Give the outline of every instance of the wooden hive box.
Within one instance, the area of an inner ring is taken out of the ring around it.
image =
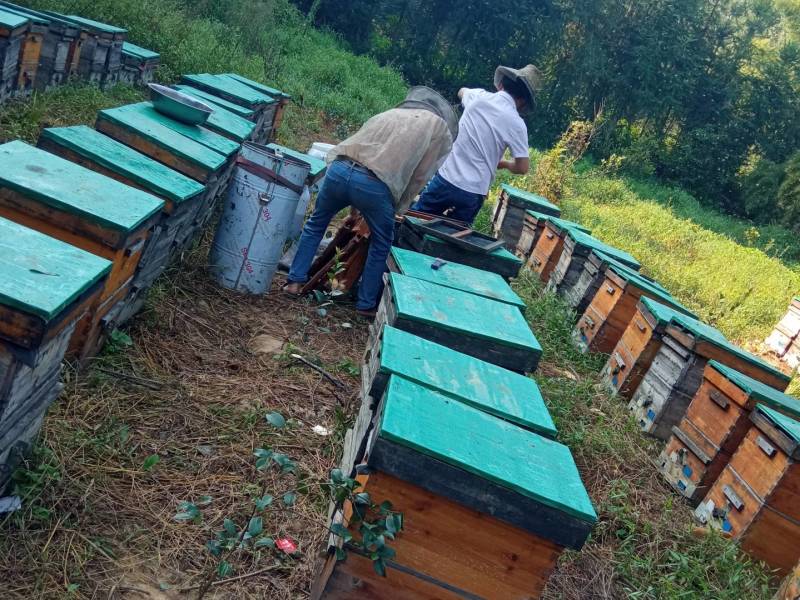
[[[19,454],[25,451],[37,433],[47,407],[58,394],[60,366],[77,321],[95,305],[111,267],[109,261],[7,219],[0,217],[0,493],[19,459]]]
[[[105,86],[110,86],[115,84],[119,81],[122,68],[122,49],[127,37],[126,29],[74,15],[59,15],[65,19],[71,21],[90,33],[94,40],[95,50],[92,56],[90,70],[93,80]],[[98,79],[97,72],[101,73]]]
[[[73,52],[68,62],[71,71],[83,80],[100,85],[103,81],[110,48],[111,40],[104,38],[96,28],[89,25],[78,18],[51,11],[41,11],[48,17],[58,18],[73,24],[80,29],[79,37],[78,52]]]
[[[523,262],[505,248],[499,248],[489,253],[470,252],[430,235],[421,234],[407,223],[421,220],[414,217],[406,216],[400,227],[397,246],[408,249],[442,259],[451,262],[467,265],[479,269],[496,273],[502,276],[506,281],[517,276],[522,266]]]
[[[795,418],[800,418],[800,401],[762,383],[714,361],[709,361],[705,368],[703,382],[691,401],[682,420],[675,426],[658,462],[660,471],[676,490],[696,505],[706,494],[738,447],[749,427],[749,416],[757,403],[763,404],[777,411]]]
[[[278,101],[275,107],[271,122],[269,122],[269,129],[264,128],[260,133],[260,143],[265,143],[275,138],[282,122],[285,110],[292,98],[290,95],[282,91],[234,73],[226,73],[224,75],[248,86]],[[265,126],[269,120],[269,114],[265,119]]]
[[[571,229],[570,223],[548,218],[528,259],[526,265],[530,270],[537,274],[542,282],[547,283],[562,253],[567,232]]]
[[[626,252],[608,245],[592,236],[574,228],[567,229],[562,252],[548,282],[548,288],[554,290],[561,297],[573,297],[582,290],[583,284],[582,277],[585,265],[593,251],[597,252],[618,262],[635,271],[639,270],[641,265],[633,256]]]
[[[513,252],[516,250],[522,234],[527,211],[533,211],[537,213],[557,217],[561,216],[560,208],[539,195],[516,188],[502,183],[501,192],[495,207],[492,219],[492,229],[494,236],[504,241],[507,249]]]
[[[526,305],[503,278],[498,274],[457,263],[446,262],[428,255],[404,249],[393,247],[387,262],[390,271],[495,300],[515,306],[524,311]]]
[[[451,288],[395,273],[389,273],[386,286],[375,320],[372,325],[373,338],[377,338],[383,325],[391,325],[483,360],[514,371],[525,373],[534,371],[540,358],[542,349],[518,308],[514,306]]]
[[[121,52],[122,68],[120,74],[120,80],[131,85],[146,85],[152,82],[156,71],[160,63],[160,54],[142,47],[126,41],[123,43]]]
[[[526,211],[519,240],[515,252],[517,256],[526,261],[529,259],[545,228],[547,222],[551,220],[562,227],[570,227],[578,229],[588,234],[592,234],[589,229],[575,222],[562,219],[534,211]]]
[[[786,314],[777,325],[765,342],[769,349],[779,357],[784,357],[789,350],[793,343],[800,335],[800,297],[796,297],[792,301]]]
[[[248,141],[255,141],[256,128],[255,123],[224,108],[217,106],[210,106],[214,109],[204,127],[239,144]]]
[[[353,552],[341,563],[332,554],[316,579],[311,598],[481,598],[526,599],[539,597],[563,548],[581,548],[597,518],[568,448],[562,445],[400,377],[391,376],[358,470],[363,488],[377,504],[387,499],[403,516],[403,530],[391,544],[397,554],[389,561],[386,578],[374,575]],[[421,420],[427,427],[415,425]]]
[[[256,112],[252,109],[246,107],[229,101],[206,91],[192,86],[182,84],[172,86],[173,88],[196,97],[205,102],[225,109],[239,116],[246,118],[251,121],[257,120]]]
[[[25,97],[33,92],[40,64],[41,53],[48,30],[49,24],[47,20],[39,17],[17,15],[29,19],[29,24],[22,42],[19,58],[18,76],[15,93],[16,96]],[[6,8],[7,13],[11,9]]]
[[[637,303],[641,297],[648,297],[694,318],[694,314],[680,303],[660,286],[656,286],[648,279],[627,267],[619,268],[616,263],[609,263],[605,269],[603,281],[592,300],[579,319],[573,332],[573,338],[581,351],[610,353],[619,341],[636,313]]]
[[[795,339],[791,346],[789,348],[783,358],[784,363],[791,369],[794,370],[800,368],[800,337]]]
[[[800,461],[800,422],[763,405],[757,405],[750,416],[751,424],[738,448],[701,503],[695,510],[695,515],[700,522],[728,533],[739,542],[743,550],[784,574],[788,573],[800,559]]]
[[[780,391],[786,390],[790,382],[790,377],[768,363],[734,345],[714,328],[697,329],[679,319],[668,324],[662,338],[662,343],[649,368],[629,403],[629,407],[642,430],[662,440],[667,440],[672,433],[672,429],[683,417],[690,402],[703,382],[703,374],[707,361],[712,360],[736,370]]]
[[[125,298],[141,258],[147,246],[148,237],[160,218],[163,202],[157,198],[57,156],[20,142],[11,142],[0,146],[0,215],[112,261],[113,266],[100,295],[99,305],[78,324],[69,350],[84,358],[94,352],[102,337],[102,321]]]
[[[0,13],[0,103],[13,95],[19,78],[19,55],[30,23],[29,19],[14,12],[2,9]]]
[[[161,219],[140,259],[138,269],[132,284],[135,291],[146,290],[163,271],[175,253],[176,243],[194,232],[194,222],[205,189],[202,184],[181,174],[121,143],[86,126],[43,129],[38,145],[47,151],[128,185],[152,194],[164,202]]]
[[[325,175],[327,168],[327,164],[324,160],[296,150],[274,143],[268,143],[266,147],[296,159],[309,165],[310,166],[309,175],[306,181],[306,185],[311,186],[317,183]]]

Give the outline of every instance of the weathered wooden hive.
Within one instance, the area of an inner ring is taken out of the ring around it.
[[[763,405],[757,405],[750,416],[751,424],[740,445],[694,513],[699,521],[731,534],[743,550],[784,574],[788,573],[800,559],[800,464],[800,422]]]
[[[800,344],[800,297],[794,297],[786,314],[777,325],[765,342],[768,348],[780,358],[786,360],[787,355],[792,355],[791,350],[793,345]],[[796,364],[789,364],[790,368],[794,369],[800,366],[800,362]]]
[[[120,81],[133,85],[145,85],[152,82],[156,71],[160,63],[160,54],[131,43],[126,41],[122,44],[121,57],[122,65],[120,75]]]
[[[524,311],[525,303],[511,288],[509,284],[498,274],[455,263],[446,262],[428,255],[395,247],[391,251],[387,262],[390,271],[455,289],[475,294],[515,306]]]
[[[507,281],[512,278],[517,277],[522,266],[523,262],[505,248],[498,248],[488,253],[470,252],[455,246],[441,239],[421,232],[412,225],[423,221],[415,217],[406,216],[400,226],[396,242],[399,247],[412,250],[452,262],[467,265],[479,269],[496,273],[500,275]]]
[[[28,18],[7,10],[0,9],[0,103],[14,94],[19,77],[19,56],[30,22]]]
[[[527,211],[533,211],[539,214],[560,217],[561,212],[560,208],[543,197],[536,194],[519,189],[502,183],[501,192],[495,207],[492,219],[492,230],[494,235],[505,242],[507,249],[514,252],[520,240]]]
[[[99,304],[78,324],[69,349],[83,359],[92,355],[102,341],[106,325],[113,316],[113,312],[122,308],[133,281],[140,259],[147,249],[148,238],[159,222],[163,202],[154,196],[126,185],[57,156],[20,142],[11,142],[0,146],[0,215],[112,261],[112,268],[100,295]]]
[[[572,227],[569,221],[558,221],[548,218],[528,259],[526,265],[530,270],[537,274],[542,282],[547,283],[553,272],[563,251],[564,243],[567,233]]]
[[[256,124],[251,121],[228,110],[220,106],[212,105],[213,111],[204,125],[204,127],[237,143],[240,144],[246,141],[255,141],[256,133]]]
[[[21,97],[25,97],[33,93],[41,58],[41,54],[45,38],[48,32],[49,23],[46,18],[21,14],[15,11],[17,15],[30,21],[20,48],[18,74],[15,95]],[[7,12],[14,9],[4,8]]]
[[[226,73],[224,75],[248,86],[276,100],[277,104],[271,120],[268,112],[264,119],[265,123],[269,123],[269,128],[264,128],[259,133],[259,139],[264,143],[275,138],[278,130],[282,122],[285,110],[291,99],[290,95],[282,91],[234,73]]]
[[[0,359],[0,493],[7,482],[22,453],[26,451],[37,434],[47,409],[60,391],[59,377],[61,363],[77,322],[95,305],[103,287],[104,280],[112,267],[109,261],[4,218],[0,217]]]
[[[358,479],[375,503],[390,499],[394,509],[403,513],[403,530],[391,544],[396,553],[388,565],[386,578],[375,575],[368,559],[352,552],[340,563],[332,552],[315,582],[312,598],[508,598],[538,598],[564,548],[581,548],[596,521],[596,515],[567,447],[403,378],[392,375],[385,391],[363,456],[358,458]],[[418,418],[425,422],[427,427],[417,427]]]
[[[659,470],[676,490],[696,505],[713,484],[738,447],[749,428],[749,416],[758,402],[795,419],[800,418],[800,401],[762,383],[714,361],[709,361],[704,372],[702,384],[692,399],[683,418],[678,425],[673,427],[672,434],[659,458]]]
[[[82,78],[106,86],[114,85],[119,81],[122,69],[122,48],[127,36],[127,30],[122,28],[74,15],[64,15],[52,12],[53,15],[69,21],[79,26],[85,34],[79,62],[79,72]]]
[[[118,315],[118,322],[124,322],[127,316],[134,314],[141,305],[147,290],[163,271],[177,251],[195,231],[195,221],[205,189],[203,185],[181,174],[121,143],[86,126],[45,129],[41,134],[38,145],[49,152],[124,183],[152,194],[164,202],[161,219],[151,235],[146,251],[142,254],[132,285],[132,297],[123,314]]]
[[[531,255],[543,232],[548,221],[552,220],[561,227],[572,227],[591,235],[591,232],[589,229],[577,223],[531,210],[525,212],[521,234],[515,251],[516,255],[527,262]]]
[[[672,433],[672,429],[683,417],[689,404],[703,382],[703,373],[708,360],[714,360],[723,365],[736,370],[780,391],[786,390],[791,378],[772,365],[734,345],[712,327],[700,329],[674,318],[663,333],[660,347],[638,388],[631,398],[629,407],[642,430],[662,440],[667,440]]]
[[[559,296],[574,298],[582,291],[583,285],[581,278],[584,272],[586,263],[592,252],[598,252],[636,271],[640,269],[641,265],[633,256],[626,252],[609,245],[588,234],[574,228],[567,228],[562,252],[548,282],[548,288],[556,291]]]
[[[377,339],[383,326],[390,325],[478,358],[517,372],[527,373],[535,370],[543,350],[529,327],[518,307],[463,291],[394,273],[388,273],[385,290],[374,321],[371,327],[372,338]]]
[[[181,84],[172,86],[176,89],[189,94],[214,107],[221,107],[237,115],[254,122],[257,118],[256,111],[239,104],[231,102],[204,90],[189,85]]]
[[[619,341],[635,314],[637,303],[641,297],[649,297],[678,311],[694,317],[690,310],[682,305],[660,286],[654,285],[651,281],[624,265],[620,268],[617,261],[608,263],[604,272],[603,280],[592,300],[580,317],[573,332],[573,337],[580,350],[587,351],[610,353]]]

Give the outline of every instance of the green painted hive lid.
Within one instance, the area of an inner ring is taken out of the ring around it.
[[[387,388],[377,433],[382,438],[467,472],[588,523],[596,523],[597,517],[570,451],[566,446],[524,429],[400,377],[392,377]],[[474,493],[479,495],[482,490],[475,489]]]
[[[178,203],[196,196],[204,192],[204,186],[194,180],[87,126],[71,126],[73,127],[51,128],[43,130],[41,137],[59,144],[64,147],[136,182],[155,194]]]
[[[738,371],[712,360],[708,364],[726,378],[755,399],[782,413],[790,415],[796,418],[800,418],[800,400],[777,390]]]
[[[530,378],[456,351],[399,329],[389,326],[384,326],[381,347],[381,372],[398,375],[457,399],[473,407],[554,439],[557,432],[537,384]]]
[[[587,234],[591,234],[591,230],[580,224],[575,222],[532,210],[527,210],[526,212],[541,221],[551,222],[558,227],[564,230],[568,230],[575,229],[583,232]]]
[[[219,106],[209,105],[214,110],[209,116],[205,127],[227,135],[240,143],[248,140],[253,132],[256,126],[254,122],[233,112]]]
[[[252,109],[236,104],[205,91],[188,85],[173,85],[174,88],[225,109],[239,116],[248,118],[252,117],[255,113]]]
[[[143,60],[157,60],[161,57],[159,53],[144,48],[126,41],[123,43],[122,52],[129,55],[134,56]]]
[[[657,298],[659,302],[666,304],[678,311],[694,318],[697,317],[692,311],[683,305],[667,291],[661,285],[657,286],[637,272],[622,264],[622,268],[618,261],[608,263],[608,268],[614,272],[630,284],[633,285]]]
[[[628,273],[632,276],[636,277],[637,276],[643,278],[653,287],[660,290],[669,295],[672,294],[663,285],[651,278],[647,277],[643,274],[630,268],[630,267],[598,250],[592,250],[592,253],[596,255],[603,264],[604,268],[614,264],[619,269],[618,273]]]
[[[760,414],[791,439],[794,444],[800,444],[800,422],[773,409],[764,405],[760,404],[756,406],[755,412]]]
[[[55,17],[52,15],[31,10],[25,7],[15,5],[8,2],[2,2],[2,6],[4,11],[26,18],[32,23],[35,23],[39,25],[49,25]],[[77,27],[73,23],[72,27]]]
[[[277,102],[277,100],[254,89],[232,78],[218,75],[205,74],[200,74],[184,75],[182,81],[185,83],[198,87],[205,88],[231,96],[248,107],[260,106]]]
[[[297,159],[310,165],[309,177],[312,179],[316,178],[326,170],[327,164],[324,160],[274,143],[269,143],[267,147]]]
[[[474,294],[509,304],[525,309],[525,304],[500,275],[453,262],[446,262],[436,270],[431,267],[437,259],[428,255],[393,247],[390,252],[399,269],[401,274],[444,286]]]
[[[466,333],[478,338],[492,341],[502,345],[525,349],[541,354],[542,349],[519,309],[514,306],[458,290],[395,273],[390,273],[390,283],[395,304],[399,316],[447,330]]]
[[[544,214],[550,215],[557,217],[561,217],[561,208],[539,195],[506,184],[502,184],[500,188],[511,197],[525,204],[526,208]]]
[[[628,253],[607,244],[598,239],[575,228],[572,228],[567,230],[567,235],[571,237],[577,244],[600,252],[604,255],[610,257],[636,271],[642,267],[638,260]]]
[[[0,12],[0,26],[13,30],[22,27],[28,23],[30,19],[23,15],[10,10],[2,9]]]
[[[48,322],[55,318],[84,292],[110,271],[111,262],[34,230],[0,217],[0,303],[29,314],[34,315]]]
[[[144,138],[163,149],[205,170],[212,172],[219,170],[225,163],[226,159],[224,155],[211,149],[207,146],[183,135],[171,127],[165,124],[164,121],[173,121],[154,110],[149,114],[142,111],[129,108],[136,105],[130,105],[101,111],[98,118],[107,120]],[[156,113],[157,117],[153,117],[152,113]]]
[[[152,195],[129,186],[54,155],[19,141],[15,141],[0,145],[0,186],[6,187],[55,209],[78,216],[112,230],[124,232],[131,232],[163,208],[164,202]]]
[[[274,98],[280,98],[291,99],[291,96],[282,91],[234,73],[224,73],[223,75],[234,79],[248,86]]]
[[[95,32],[115,34],[123,34],[127,33],[127,29],[125,29],[97,21],[90,19],[74,15],[59,15],[61,17],[78,24],[86,28],[91,31]]]

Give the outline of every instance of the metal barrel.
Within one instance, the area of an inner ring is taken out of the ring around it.
[[[227,196],[222,216],[211,248],[210,267],[217,282],[224,287],[252,294],[264,294],[269,290],[291,226],[309,169],[308,165],[290,158],[273,149],[251,143],[245,143],[242,148]]]
[[[291,223],[289,228],[288,237],[289,241],[294,241],[298,240],[302,232],[303,225],[308,207],[311,199],[311,191],[308,185],[304,186],[302,194],[301,194]]]

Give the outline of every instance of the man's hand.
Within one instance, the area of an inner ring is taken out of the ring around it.
[[[521,175],[527,174],[530,166],[530,161],[528,157],[524,157],[522,158],[517,158],[513,160],[501,160],[498,164],[498,170],[505,169],[514,174]]]

